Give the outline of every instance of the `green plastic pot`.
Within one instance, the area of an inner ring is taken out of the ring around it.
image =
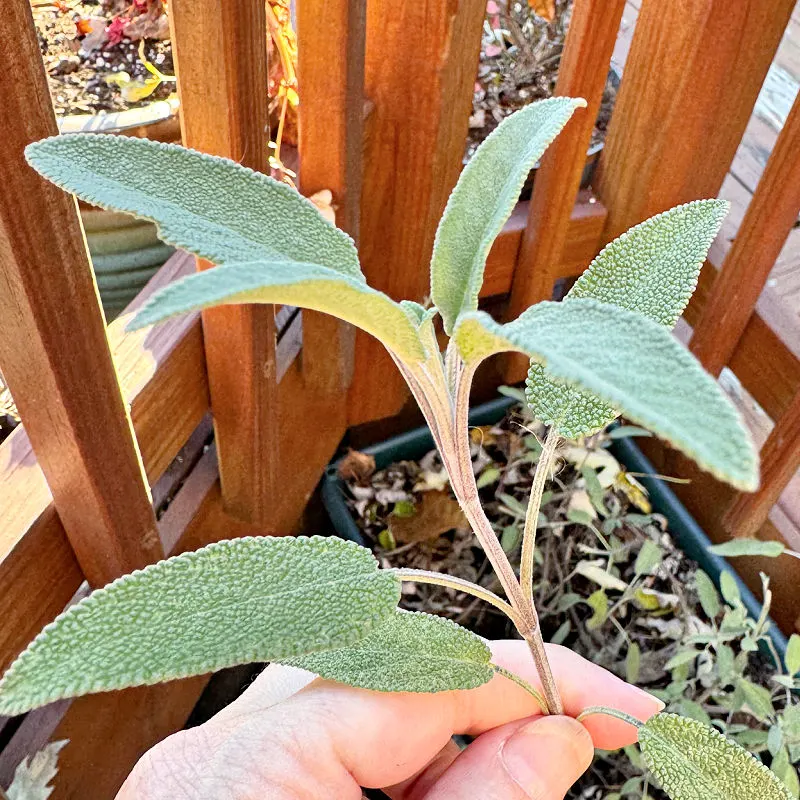
[[[81,213],[88,246],[104,310],[108,321],[114,319],[136,296],[164,263],[174,252],[174,248],[159,241],[155,224],[125,214],[97,209],[83,209]]]
[[[730,572],[736,581],[742,600],[750,615],[757,620],[763,606],[742,580],[731,563],[724,558],[708,552],[712,542],[665,481],[652,477],[637,478],[647,489],[654,510],[668,520],[670,534],[678,546],[708,574],[719,588],[719,577],[724,570]],[[339,536],[362,545],[366,543],[345,500],[344,484],[338,474],[341,459],[330,464],[323,477],[322,500],[335,533]],[[428,427],[420,427],[367,448],[362,451],[374,457],[377,469],[384,469],[396,461],[420,459],[435,446]],[[630,437],[614,440],[610,451],[628,470],[643,475],[656,475],[655,468]],[[509,398],[501,398],[473,408],[470,414],[470,424],[476,426],[498,423],[515,401]],[[785,655],[788,640],[772,620],[769,635],[782,660]]]

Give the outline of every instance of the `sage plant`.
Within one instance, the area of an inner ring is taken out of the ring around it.
[[[163,288],[136,316],[131,327],[154,325],[173,315],[225,303],[281,303],[327,312],[365,330],[383,343],[408,384],[432,432],[454,493],[503,588],[504,597],[453,576],[414,570],[380,570],[372,553],[350,542],[320,537],[234,539],[171,558],[119,579],[67,610],[32,642],[0,681],[0,714],[14,714],[62,698],[193,675],[248,661],[275,661],[304,668],[332,680],[379,691],[432,692],[477,687],[500,673],[535,695],[544,713],[564,713],[540,631],[533,595],[535,535],[543,489],[562,440],[589,436],[622,414],[660,436],[718,478],[747,491],[757,487],[757,454],[736,412],[716,383],[669,332],[692,295],[703,260],[727,210],[720,200],[693,201],[646,221],[606,246],[562,303],[542,302],[504,325],[477,309],[487,253],[515,205],[526,175],[583,100],[561,97],[533,104],[506,119],[482,144],[460,176],[439,225],[432,254],[430,307],[408,300],[397,302],[367,285],[353,242],[293,189],[235,163],[171,145],[115,136],[58,136],[29,146],[28,162],[52,182],[92,204],[155,221],[164,240],[219,265]],[[483,360],[509,350],[531,357],[526,399],[537,418],[549,427],[536,471],[527,514],[519,575],[512,568],[480,503],[469,452],[468,411],[472,377]],[[660,713],[646,723],[621,715],[639,729],[639,740],[651,771],[675,800],[769,800],[790,797],[778,778],[746,751],[695,720]],[[443,618],[398,610],[402,580],[443,584],[472,594],[504,611],[527,643],[540,678],[542,692],[493,663],[488,645],[473,633]],[[434,325],[438,315],[450,342],[442,353]],[[621,716],[612,708],[584,711]]]

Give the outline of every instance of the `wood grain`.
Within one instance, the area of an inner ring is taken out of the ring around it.
[[[607,211],[602,203],[598,202],[589,191],[581,191],[573,207],[560,262],[551,269],[553,280],[580,275],[584,271],[601,247]],[[518,204],[496,240],[488,256],[480,298],[486,298],[509,293],[518,263],[518,256],[529,213],[529,202],[523,201]]]
[[[761,485],[754,494],[740,494],[725,516],[724,524],[734,537],[751,537],[756,534],[768,517],[772,507],[778,500],[787,485],[800,467],[800,391],[798,391],[793,401],[776,423],[761,451]]]
[[[13,394],[71,544],[86,578],[96,587],[161,557],[162,551],[128,412],[124,405],[106,338],[104,321],[74,199],[39,176],[23,159],[25,145],[58,132],[29,4],[17,2],[7,10],[0,61],[0,103],[6,116],[3,147],[0,153],[0,185],[4,194],[0,205],[0,366]]]
[[[536,175],[527,221],[509,300],[507,319],[512,320],[534,303],[551,299],[558,266],[563,263],[563,254],[568,237],[574,205],[582,177],[585,159],[602,99],[611,57],[626,0],[576,0],[573,7],[554,94],[565,97],[583,97],[588,107],[576,110],[571,120],[546,151]],[[512,383],[525,379],[530,361],[520,354],[508,354],[504,359],[504,375]]]
[[[605,240],[611,240],[642,220],[678,204],[701,197],[716,197],[733,159],[762,84],[795,4],[794,0],[746,0],[732,4],[723,0],[682,0],[666,3],[655,0],[643,0],[594,187],[610,211]]]
[[[436,226],[462,166],[485,7],[483,0],[435,0],[425,3],[399,3],[388,0],[372,0],[368,3],[365,73],[366,94],[374,104],[365,145],[364,179],[362,189],[361,256],[368,283],[397,299],[423,300],[429,291],[428,268]],[[351,425],[393,415],[401,408],[407,395],[404,383],[388,355],[377,341],[359,331],[356,336],[355,374],[349,397]]]
[[[59,758],[59,769],[50,800],[112,800],[137,761],[153,745],[183,727],[210,676],[199,676],[188,679],[116,692],[86,696],[75,700],[53,734],[53,740],[69,739],[69,743],[62,751]]]
[[[800,211],[800,97],[795,102],[754,194],[747,211],[692,337],[691,350],[709,372],[717,376],[730,359],[753,311],[764,286]]]
[[[782,415],[800,388],[800,348],[792,349],[782,338],[782,329],[786,327],[780,323],[777,304],[762,298],[757,305],[757,311],[750,318],[729,362],[729,366],[746,389],[773,420]],[[697,289],[683,316],[691,326],[699,320],[716,279],[716,268],[707,261],[700,275]]]
[[[688,479],[689,483],[671,485],[677,495],[713,542],[720,543],[732,538],[723,521],[724,513],[731,505],[736,493],[732,488],[710,477],[689,460],[654,438],[639,441],[658,473]],[[797,586],[800,581],[800,561],[793,559],[741,558],[736,561],[736,568],[756,596],[760,597],[762,592],[760,575],[762,571],[769,575],[774,596],[771,613],[777,624],[786,632],[791,632],[800,611],[800,597],[797,592]],[[797,536],[786,523],[785,517],[776,509],[756,534],[756,539],[788,541],[793,545],[792,536]]]
[[[299,119],[300,189],[307,196],[324,189],[332,191],[337,225],[358,241],[361,193],[364,105],[364,57],[366,30],[366,0],[304,0],[297,6],[298,75],[302,100]],[[323,392],[331,396],[331,402],[346,402],[345,390],[352,380],[355,329],[330,316],[303,310],[303,370],[308,391]]]
[[[53,504],[52,497],[23,425],[0,446],[0,583],[0,616],[5,622],[0,628],[0,673],[41,628],[62,611],[84,578]],[[142,453],[143,463],[151,484],[156,482],[208,411],[209,405],[199,315],[193,314],[174,319],[147,331],[128,333],[123,329],[131,314],[126,313],[109,326],[109,338],[122,387],[125,403],[129,406]],[[152,293],[175,277],[193,272],[193,259],[185,254],[177,254],[154,276],[132,309],[145,302]]]
[[[261,172],[267,172],[267,74],[266,19],[263,0],[174,0],[169,7],[181,109],[182,139],[186,146],[232,159]],[[203,326],[210,391],[220,462],[221,477],[226,506],[232,515],[254,523],[268,524],[279,477],[275,430],[276,384],[274,307],[260,305],[216,307],[203,312]],[[199,268],[208,268],[210,264],[200,263]]]

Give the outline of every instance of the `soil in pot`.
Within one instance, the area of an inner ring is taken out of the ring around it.
[[[638,432],[624,427],[561,450],[557,474],[547,487],[538,529],[536,594],[545,639],[565,645],[664,699],[669,709],[716,725],[772,766],[797,796],[796,766],[800,761],[800,705],[792,693],[800,665],[800,640],[795,642],[796,657],[787,655],[788,668],[771,652],[766,612],[758,621],[748,618],[733,579],[722,577],[722,597],[706,574],[673,543],[664,518],[653,511],[639,482],[609,452],[610,439]],[[348,504],[364,536],[384,566],[436,570],[471,580],[497,592],[502,592],[450,491],[448,480],[435,450],[416,461],[402,461],[376,472],[369,456],[352,452],[340,465]],[[543,430],[517,405],[499,424],[471,429],[473,464],[483,504],[506,552],[518,565],[521,531]],[[599,753],[591,769],[567,796],[573,800],[618,800],[623,797],[665,798],[645,770],[636,750],[629,747],[627,753]],[[402,607],[444,615],[491,639],[515,635],[513,629],[496,609],[464,594],[427,584],[404,584]]]
[[[465,159],[467,161],[481,142],[492,132],[503,119],[531,102],[553,97],[571,12],[573,0],[555,0],[551,3],[510,0],[488,0],[482,36],[479,67],[474,89]],[[609,76],[587,156],[587,167],[591,165],[602,147],[619,85],[619,74],[612,70]],[[590,184],[591,168],[584,173],[583,186]]]
[[[166,75],[174,75],[168,22],[162,0],[82,0],[56,0],[52,3],[33,0],[32,5],[42,55],[57,116],[123,111],[168,98],[176,90],[173,82],[145,83],[154,77],[140,57],[139,46],[143,41],[145,59]],[[122,74],[129,76],[129,81],[119,79]]]

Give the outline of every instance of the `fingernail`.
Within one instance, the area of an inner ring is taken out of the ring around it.
[[[592,739],[578,722],[566,717],[551,716],[538,719],[515,731],[504,744],[501,753],[502,762],[510,777],[531,796],[537,796],[544,786],[549,786],[552,779],[564,783],[564,792],[588,768],[593,756]]]
[[[654,713],[659,713],[666,707],[664,702],[652,694],[639,687],[629,684],[630,688],[634,690],[642,699],[645,699],[653,705],[656,710]]]

